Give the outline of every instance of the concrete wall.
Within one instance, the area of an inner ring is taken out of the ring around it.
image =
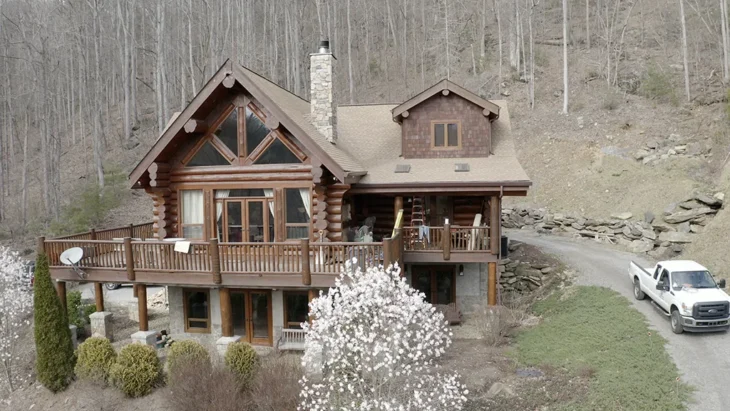
[[[210,346],[214,347],[216,342],[222,335],[222,328],[219,293],[218,289],[210,289],[210,298],[211,332],[207,334],[203,333],[185,333],[184,313],[183,287],[168,287],[168,292],[170,323],[170,333],[174,338],[181,339],[193,339]],[[272,296],[273,344],[275,345],[280,336],[284,320],[283,293],[280,289],[271,292]]]

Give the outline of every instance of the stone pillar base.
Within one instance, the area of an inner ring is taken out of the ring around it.
[[[241,336],[234,336],[230,337],[223,337],[219,338],[216,342],[216,348],[218,352],[221,356],[225,355],[227,349],[229,345],[229,344],[240,341],[241,340]]]
[[[139,343],[149,345],[156,348],[157,331],[139,331],[132,334],[131,337],[133,343]]]
[[[130,301],[128,305],[129,319],[133,321],[138,323],[139,321],[139,309],[137,300],[135,299],[134,301]]]
[[[74,350],[77,348],[78,344],[78,339],[77,326],[75,325],[69,325],[69,327],[71,335],[72,342]]]
[[[113,327],[112,323],[113,315],[111,312],[101,311],[103,312],[95,312],[89,316],[91,325],[91,335],[94,337],[102,337],[108,339],[109,341],[113,341]]]

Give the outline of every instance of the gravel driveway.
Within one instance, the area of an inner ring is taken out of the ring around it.
[[[518,230],[506,230],[506,234],[509,238],[539,247],[545,252],[555,255],[579,272],[578,284],[608,287],[620,293],[632,301],[635,308],[645,315],[651,327],[670,342],[666,348],[682,374],[683,380],[695,387],[694,402],[689,405],[689,409],[698,411],[725,410],[730,406],[730,372],[730,332],[700,334],[686,333],[678,335],[672,333],[668,319],[654,309],[648,300],[636,301],[633,296],[633,287],[628,277],[627,270],[631,260],[645,266],[651,266],[654,262],[620,250],[613,246],[596,243],[590,240],[577,240],[565,237],[541,235],[532,231]],[[631,378],[629,369],[623,378]]]

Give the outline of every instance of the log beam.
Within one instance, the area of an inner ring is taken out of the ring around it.
[[[104,310],[104,300],[103,289],[103,285],[104,284],[96,282],[98,283],[94,283],[95,293],[95,297],[96,311],[99,312],[103,312]]]
[[[490,213],[489,228],[490,242],[490,252],[494,255],[500,255],[500,241],[501,233],[500,235],[501,217],[501,202],[499,196],[493,195],[490,199],[490,207],[489,205]]]
[[[57,288],[56,286],[58,296],[62,306],[63,314],[65,316],[67,316],[67,303],[66,286],[66,282],[64,281],[57,281]]]
[[[221,312],[222,332],[222,337],[232,337],[234,333],[233,328],[232,310],[230,294],[230,289],[226,288],[222,288],[219,290],[220,308]]]
[[[197,119],[191,119],[187,121],[184,127],[185,132],[189,134],[198,133],[204,133],[208,129],[208,125],[205,120]]]
[[[497,262],[488,262],[488,305],[493,306],[497,304]]]
[[[139,317],[139,331],[149,331],[148,319],[147,308],[147,288],[146,284],[138,284],[137,287],[138,311]]]

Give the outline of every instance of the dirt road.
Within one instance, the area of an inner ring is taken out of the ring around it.
[[[630,253],[618,250],[614,247],[593,242],[589,240],[582,241],[563,237],[541,235],[531,231],[519,230],[507,230],[506,234],[509,238],[539,247],[545,252],[555,255],[578,271],[580,275],[577,280],[578,284],[609,287],[617,291],[632,301],[636,309],[645,315],[650,325],[661,335],[669,341],[667,349],[680,371],[684,380],[696,388],[693,403],[689,404],[689,409],[706,411],[727,409],[730,399],[730,392],[727,388],[730,383],[730,338],[730,333],[719,333],[697,334],[687,333],[676,335],[672,333],[668,319],[654,309],[648,301],[637,301],[633,298],[632,285],[628,278],[627,271],[630,260],[648,267],[654,263]],[[625,378],[631,378],[629,369]]]

